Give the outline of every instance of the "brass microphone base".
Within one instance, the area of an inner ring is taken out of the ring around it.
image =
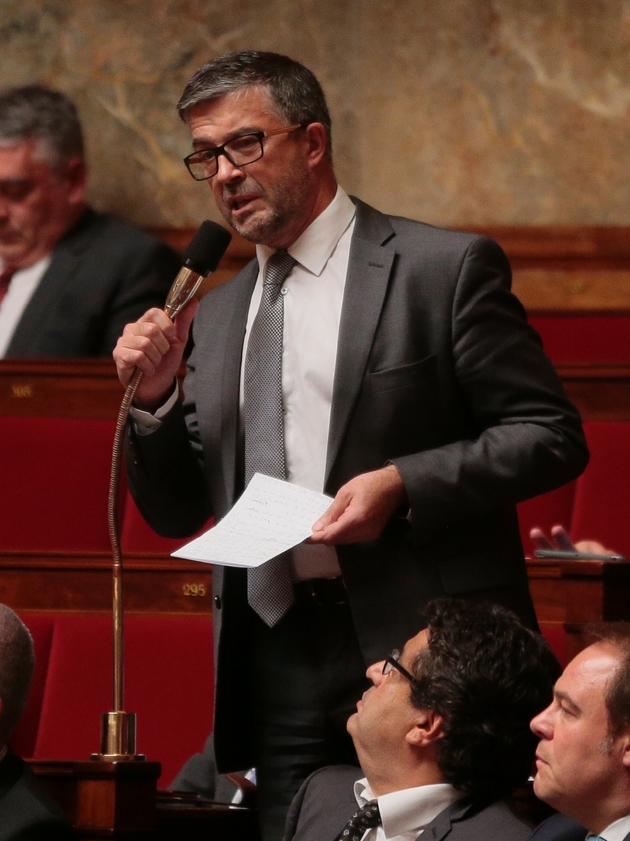
[[[101,714],[101,752],[97,754],[92,754],[91,758],[95,760],[114,761],[145,761],[146,755],[136,754],[136,714],[119,711]]]

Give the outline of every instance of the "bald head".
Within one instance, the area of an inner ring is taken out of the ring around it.
[[[19,720],[25,706],[32,678],[34,666],[34,648],[30,632],[14,611],[4,604],[0,604],[0,748],[6,744]]]

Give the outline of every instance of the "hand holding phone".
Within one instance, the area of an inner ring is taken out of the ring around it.
[[[536,548],[534,554],[536,558],[565,560],[603,560],[626,561],[625,557],[615,553],[596,541],[589,540],[578,541],[575,545],[562,525],[554,525],[551,530],[551,539],[547,537],[540,528],[535,527],[530,530],[530,536]]]

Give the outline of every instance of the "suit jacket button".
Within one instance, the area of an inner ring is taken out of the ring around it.
[[[221,599],[219,595],[215,595],[214,598],[214,604],[217,609],[221,609],[222,605]]]

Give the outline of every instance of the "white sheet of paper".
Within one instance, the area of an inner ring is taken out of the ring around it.
[[[303,541],[312,534],[312,525],[330,505],[332,499],[326,495],[256,472],[245,491],[231,510],[217,525],[173,553],[174,557],[214,564],[238,567],[256,567]]]

